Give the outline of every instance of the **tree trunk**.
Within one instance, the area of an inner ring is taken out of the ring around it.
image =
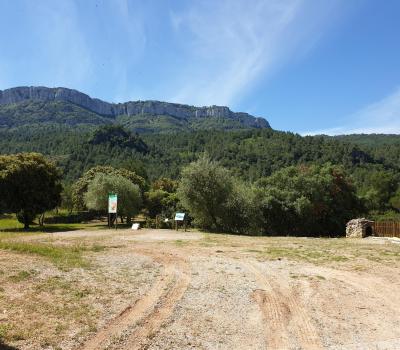
[[[44,221],[45,215],[44,213],[40,215],[38,221],[39,219],[39,226],[42,227],[44,226]]]
[[[28,230],[29,228],[29,219],[28,221],[29,217],[28,219],[25,215],[24,218],[24,230]]]

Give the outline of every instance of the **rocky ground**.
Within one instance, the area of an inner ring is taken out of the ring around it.
[[[101,231],[79,231],[34,235],[11,239],[33,245],[37,244],[61,247],[82,247],[84,261],[75,266],[65,266],[58,261],[25,252],[0,250],[0,338],[5,349],[270,349],[400,349],[400,245],[384,240],[364,240],[248,237],[161,230],[132,230]]]

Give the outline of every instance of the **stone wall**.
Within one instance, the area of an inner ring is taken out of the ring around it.
[[[354,219],[349,221],[346,226],[346,237],[351,238],[363,238],[367,236],[368,235],[367,228],[372,226],[374,222],[366,219],[364,218],[357,218],[359,219]]]

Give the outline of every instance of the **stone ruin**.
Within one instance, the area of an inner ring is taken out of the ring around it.
[[[364,218],[357,218],[359,219],[354,219],[349,221],[346,226],[346,237],[351,238],[363,238],[368,236],[373,235],[373,225],[374,221],[371,221]]]

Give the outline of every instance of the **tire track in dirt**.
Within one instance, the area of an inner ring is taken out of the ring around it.
[[[293,294],[289,291],[283,291],[278,287],[274,287],[258,268],[251,263],[247,263],[246,265],[256,278],[257,283],[264,289],[254,290],[253,297],[258,304],[262,312],[265,327],[267,348],[276,350],[298,348],[297,344],[293,344],[293,340],[297,340],[302,349],[311,350],[323,349],[319,336],[310,319]]]
[[[150,314],[142,320],[140,325],[128,338],[123,349],[132,350],[145,349],[150,341],[156,334],[161,327],[167,323],[169,318],[172,314],[177,303],[183,296],[190,282],[190,273],[189,266],[182,260],[178,261],[179,266],[180,265],[175,276],[176,281],[173,287],[163,296]]]
[[[182,297],[188,286],[190,281],[190,270],[188,264],[181,259],[174,256],[159,255],[155,256],[152,254],[144,253],[163,265],[164,265],[163,272],[143,298],[138,300],[133,304],[129,306],[110,322],[92,338],[79,348],[81,350],[96,350],[108,348],[116,343],[123,343],[128,345],[126,347],[119,345],[118,348],[135,349],[141,348],[147,341],[150,335],[154,335],[161,326],[166,318],[171,314],[176,303]]]
[[[267,349],[289,349],[289,339],[287,330],[285,327],[289,320],[289,315],[290,311],[285,304],[279,302],[272,296],[267,293],[263,290],[256,290],[252,295],[262,311],[265,328]]]

